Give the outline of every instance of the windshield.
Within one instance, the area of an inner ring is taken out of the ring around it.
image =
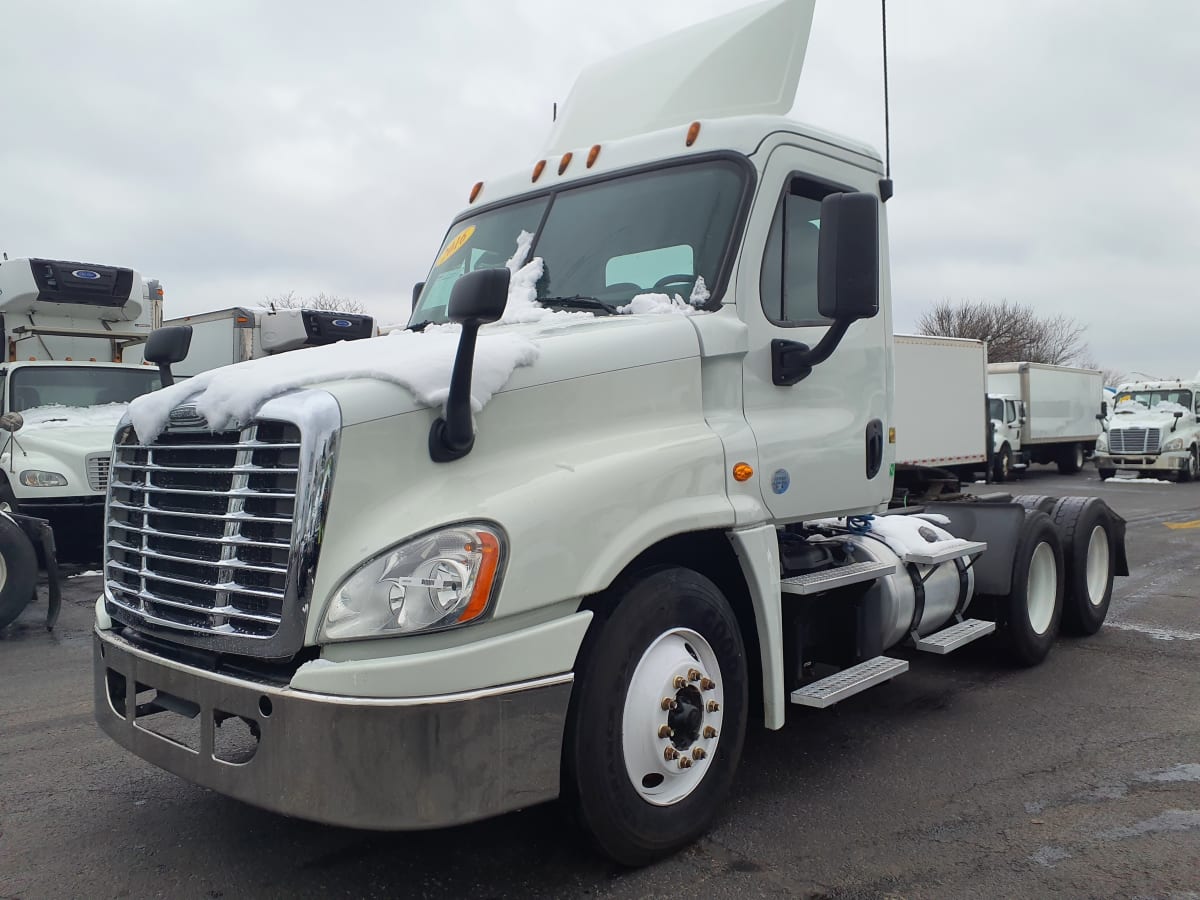
[[[9,375],[9,410],[22,412],[34,408],[53,405],[76,408],[115,403],[128,403],[133,399],[161,387],[161,377],[156,369],[135,367],[124,368],[29,366],[15,369]]]
[[[711,160],[604,180],[489,209],[455,223],[447,235],[411,315],[410,324],[445,322],[451,287],[460,276],[476,269],[502,267],[514,253],[522,230],[535,235],[529,256],[544,259],[544,274],[537,284],[537,298],[553,306],[554,297],[576,302],[583,298],[620,308],[639,294],[655,292],[698,298],[718,283],[729,263],[734,228],[747,184],[745,168],[730,160]]]
[[[1189,411],[1192,407],[1192,392],[1188,390],[1176,389],[1160,389],[1158,390],[1146,390],[1122,391],[1116,397],[1115,406],[1132,401],[1151,409],[1161,404],[1174,404],[1182,407]]]
[[[1003,400],[996,398],[988,398],[988,415],[991,420],[1003,421],[1004,404]]]

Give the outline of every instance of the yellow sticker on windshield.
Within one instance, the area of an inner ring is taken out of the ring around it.
[[[441,265],[466,245],[475,230],[475,226],[471,225],[466,228],[452,238],[435,262],[434,266],[435,268]]]

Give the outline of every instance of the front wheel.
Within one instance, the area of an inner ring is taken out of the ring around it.
[[[1180,481],[1185,481],[1189,482],[1197,480],[1200,475],[1200,451],[1196,446],[1192,446],[1190,449],[1187,467],[1180,472]]]
[[[605,621],[597,621],[580,657],[564,747],[564,793],[574,800],[581,824],[607,856],[624,865],[642,866],[685,847],[706,830],[729,789],[740,757],[747,721],[747,675],[744,649],[736,618],[718,588],[704,576],[684,568],[665,568],[642,575],[615,593],[616,606]]]
[[[36,595],[36,583],[38,571],[37,555],[31,542],[19,526],[5,516],[0,516],[0,629],[15,620]]]
[[[995,456],[993,465],[994,471],[994,481],[998,483],[1008,482],[1011,478],[1012,472],[1012,451],[1006,443]]]

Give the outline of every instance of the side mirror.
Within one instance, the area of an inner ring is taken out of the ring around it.
[[[157,364],[162,377],[163,387],[175,384],[170,366],[184,360],[189,352],[192,335],[192,327],[188,325],[162,327],[153,331],[147,339],[143,355],[145,360]]]
[[[818,256],[818,311],[822,316],[836,321],[845,320],[851,321],[874,317],[879,312],[879,202],[872,193],[831,193],[821,203],[821,223]]]
[[[834,351],[854,321],[877,316],[879,309],[879,199],[873,194],[862,192],[832,193],[822,200],[818,252],[817,295],[819,315],[833,321],[816,347],[782,339],[771,341],[773,383],[778,386],[791,386],[807,377],[815,366],[825,361]]]
[[[429,453],[433,462],[449,462],[462,458],[472,450],[474,439],[471,409],[471,385],[474,354],[478,330],[484,324],[498,320],[505,310],[511,274],[507,267],[482,269],[463,276],[454,283],[446,312],[449,319],[463,326],[451,378],[444,416],[434,420],[429,433]]]
[[[1107,418],[1108,414],[1108,405],[1107,401],[1102,401],[1101,406],[1101,411],[1097,418]]]
[[[415,283],[412,290],[412,307],[415,308],[417,302],[425,286],[425,281]]]

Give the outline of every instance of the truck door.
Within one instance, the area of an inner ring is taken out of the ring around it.
[[[879,175],[784,144],[772,151],[747,228],[745,248],[737,278],[738,314],[748,326],[750,348],[743,365],[743,410],[758,443],[758,485],[765,504],[776,519],[791,521],[876,507],[890,497],[894,445],[887,440],[892,382],[892,348],[886,260],[886,230],[882,208],[880,212],[880,314],[853,324],[832,356],[794,386],[773,384],[771,341],[777,338],[815,346],[830,325],[818,314],[816,284],[821,198],[836,191],[874,190]]]

